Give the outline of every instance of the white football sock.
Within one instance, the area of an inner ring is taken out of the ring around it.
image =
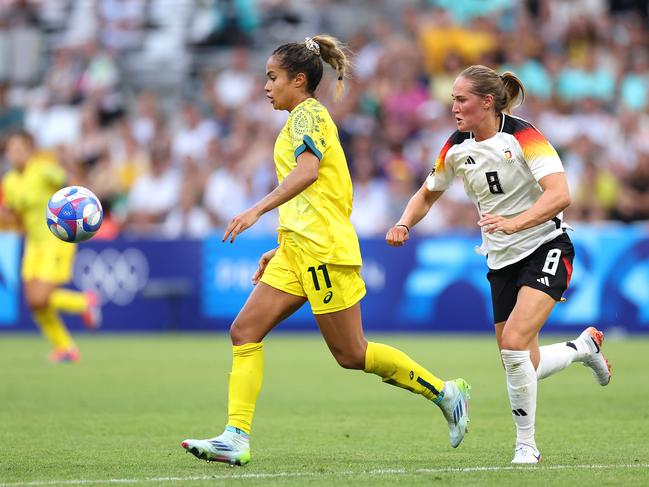
[[[507,386],[513,417],[517,432],[517,443],[523,443],[535,447],[535,416],[537,393],[537,376],[530,358],[530,351],[501,350],[501,356],[506,370]]]
[[[541,380],[554,374],[564,369],[574,362],[583,360],[583,353],[577,350],[577,344],[572,342],[566,342],[564,343],[558,343],[540,347],[540,361],[536,373],[538,380]]]

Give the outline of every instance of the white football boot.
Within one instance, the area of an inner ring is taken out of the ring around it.
[[[608,385],[611,379],[611,369],[607,359],[603,354],[602,349],[604,333],[598,330],[594,327],[589,327],[582,332],[576,341],[579,341],[582,345],[581,349],[587,352],[586,358],[583,361],[583,365],[591,368],[594,376],[599,384],[603,386]]]
[[[463,379],[459,378],[451,381],[446,381],[444,384],[443,395],[436,403],[442,411],[444,416],[448,423],[449,431],[449,440],[452,447],[457,448],[463,440],[465,435],[468,431],[468,424],[469,420],[468,409],[468,402],[470,398],[470,394],[471,386]]]
[[[516,445],[515,452],[513,459],[511,463],[514,464],[536,464],[542,462],[542,455],[536,447],[529,445],[521,443]]]
[[[227,463],[234,467],[236,465],[241,466],[247,464],[250,460],[250,454],[249,435],[237,428],[231,426],[227,426],[223,434],[211,439],[199,440],[191,439],[185,440],[180,444],[186,451],[203,460]]]

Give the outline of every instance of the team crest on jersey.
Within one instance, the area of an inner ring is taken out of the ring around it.
[[[504,153],[505,157],[507,160],[511,160],[513,156],[511,151],[510,148],[506,148],[505,150],[504,148]]]

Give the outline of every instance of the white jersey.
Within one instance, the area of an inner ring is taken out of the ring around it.
[[[445,191],[455,175],[461,177],[468,195],[476,206],[480,215],[490,213],[510,218],[531,208],[543,193],[538,181],[546,175],[565,171],[555,149],[533,125],[523,119],[502,114],[499,133],[489,139],[477,142],[470,133],[456,131],[448,140],[440,152],[434,167],[426,181],[428,191]],[[489,234],[483,231],[481,251],[486,255],[489,268],[499,269],[523,259],[544,243],[556,238],[568,227],[562,220],[562,212],[554,218],[534,227],[510,235],[500,232]]]

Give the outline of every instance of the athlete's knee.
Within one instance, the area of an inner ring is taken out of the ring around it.
[[[50,296],[46,293],[42,293],[28,292],[25,296],[25,300],[28,307],[31,311],[37,311],[45,309],[49,306],[49,300]]]
[[[512,331],[504,330],[499,345],[501,350],[525,350],[529,349],[529,339],[526,335],[519,332],[515,330]]]
[[[250,327],[244,326],[236,320],[232,324],[230,328],[230,336],[232,344],[236,346],[243,345],[249,343],[255,343],[260,342],[263,338],[255,329],[254,327]]]
[[[338,364],[345,369],[360,370],[365,370],[365,349],[361,347],[351,347],[344,349],[332,350],[332,353]]]
[[[336,360],[339,365],[343,368],[353,370],[363,370],[365,366],[365,357],[360,358],[359,356],[351,355],[344,355],[335,355]]]
[[[231,341],[233,345],[240,345],[244,343],[245,338],[245,334],[241,328],[237,326],[235,321],[230,327],[229,333],[230,335]]]

